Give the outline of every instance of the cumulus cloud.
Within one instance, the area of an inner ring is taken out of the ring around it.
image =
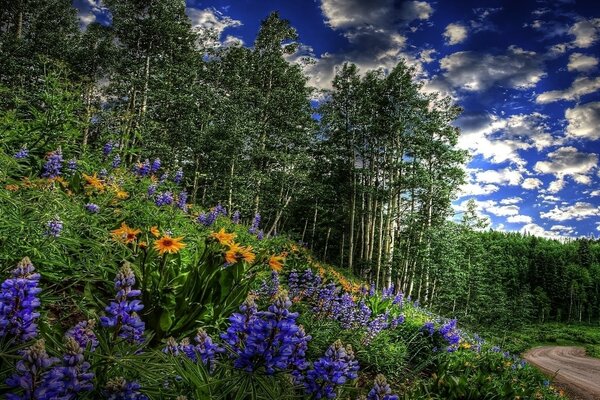
[[[597,166],[598,158],[598,154],[579,152],[575,147],[570,146],[559,148],[558,150],[548,153],[546,161],[538,161],[534,166],[534,170],[540,173],[547,174],[553,174],[557,179],[551,183],[548,189],[549,193],[556,193],[564,187],[565,181],[565,177],[569,176],[581,183],[588,181],[585,177],[589,175]]]
[[[435,60],[434,55],[437,51],[434,49],[426,49],[422,51],[421,51],[419,55],[419,60],[425,63],[429,63],[434,61]]]
[[[460,186],[458,192],[458,198],[469,196],[488,195],[496,192],[500,189],[497,185],[489,184],[481,184],[474,182],[470,182],[472,183],[467,183]]]
[[[549,229],[552,231],[554,231],[563,234],[569,235],[573,234],[575,230],[574,228],[570,226],[560,225],[554,225]]]
[[[572,108],[566,109],[565,116],[568,122],[567,129],[567,133],[570,137],[595,140],[600,138],[600,102],[591,102],[582,105],[578,105]],[[598,80],[600,83],[600,76]]]
[[[527,178],[522,182],[521,186],[523,189],[530,190],[536,189],[542,186],[544,184],[543,183],[540,179],[536,178]]]
[[[522,173],[515,169],[507,168],[499,170],[489,170],[483,171],[476,173],[476,180],[483,183],[489,183],[503,185],[519,185],[522,180]]]
[[[534,87],[546,74],[543,69],[543,56],[531,51],[527,51],[512,45],[504,54],[495,55],[470,51],[456,52],[440,60],[440,66],[443,71],[444,78],[454,87],[474,92],[484,91],[495,85],[500,85],[518,89],[525,89]]]
[[[587,48],[592,46],[597,40],[600,32],[600,18],[593,18],[580,21],[576,23],[569,29],[569,33],[575,37],[573,41],[573,45],[577,47],[583,48]]]
[[[458,44],[464,41],[467,37],[468,30],[466,26],[460,23],[450,23],[446,28],[443,35],[448,45],[453,45]]]
[[[514,216],[519,214],[520,208],[519,206],[515,205],[493,205],[485,208],[485,212],[486,211],[493,214],[497,216]]]
[[[532,217],[525,215],[512,215],[507,218],[507,222],[512,223],[531,223],[532,221]]]
[[[505,205],[514,204],[518,204],[522,202],[524,200],[520,197],[509,197],[511,198],[507,198],[500,200],[500,203]]]
[[[579,221],[600,215],[600,207],[591,204],[586,202],[576,202],[575,204],[562,207],[555,206],[551,211],[539,213],[541,218],[557,221],[575,220]]]
[[[553,231],[548,231],[539,225],[532,223],[528,223],[522,227],[519,231],[520,233],[530,235],[541,237],[549,239],[560,239],[561,237],[557,232]]]
[[[595,92],[600,89],[600,77],[593,78],[583,77],[577,77],[569,88],[562,90],[555,90],[541,93],[536,98],[536,102],[542,104],[549,103],[560,100],[578,100],[581,96]]]
[[[202,9],[188,7],[186,9],[186,13],[190,19],[194,29],[213,31],[219,39],[225,29],[233,27],[238,27],[242,25],[242,22],[225,15],[213,7]]]
[[[371,1],[353,0],[321,0],[321,10],[325,18],[327,24],[334,29],[339,29],[352,28],[369,25],[388,28],[397,24],[406,24],[416,20],[425,20],[429,18],[434,11],[430,4],[424,1],[411,1],[399,3],[389,0],[375,0]]]
[[[598,60],[596,57],[582,54],[583,53],[574,53],[570,55],[569,60],[567,67],[569,71],[588,71],[594,69],[598,64]]]
[[[80,29],[85,30],[89,24],[97,21],[99,16],[109,14],[108,8],[103,5],[102,0],[74,0],[73,5],[78,11],[77,16],[79,20]]]

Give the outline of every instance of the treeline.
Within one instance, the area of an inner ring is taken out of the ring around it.
[[[476,233],[468,221],[461,225],[446,222],[453,212],[450,203],[462,179],[466,154],[456,148],[459,131],[450,125],[461,111],[447,99],[422,93],[411,68],[401,61],[393,70],[360,73],[352,63],[339,67],[329,92],[319,93],[310,87],[301,62],[296,62],[299,36],[289,22],[272,13],[262,23],[252,46],[219,42],[214,31],[194,29],[185,13],[184,0],[104,0],[110,15],[108,26],[92,22],[82,31],[70,0],[0,0],[0,143],[8,154],[26,146],[32,154],[43,155],[60,147],[68,156],[93,157],[110,140],[121,158],[130,163],[159,158],[174,168],[182,168],[191,201],[207,208],[219,203],[231,210],[239,210],[248,222],[261,213],[261,227],[268,236],[284,231],[311,247],[315,254],[375,283],[378,287],[393,285],[412,297],[449,313],[496,321],[495,308],[512,311],[502,315],[528,319],[592,319],[597,317],[597,286],[573,274],[591,270],[592,266],[577,267],[577,259],[565,256],[565,265],[531,261],[529,253],[517,253],[534,238],[521,238],[505,248],[486,241],[489,234]],[[549,250],[568,253],[573,245],[539,240],[538,257],[558,262]],[[503,257],[501,252],[514,252],[514,257]],[[599,275],[589,272],[591,282]]]

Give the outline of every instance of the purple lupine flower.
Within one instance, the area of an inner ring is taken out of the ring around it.
[[[151,165],[151,170],[150,168],[151,173],[155,173],[160,169],[161,165],[161,161],[159,158],[155,158],[157,159],[154,159]]]
[[[268,280],[263,280],[261,286],[260,290],[260,294],[269,297],[273,297],[279,290],[280,285],[279,278],[279,274],[275,271],[271,271],[271,278]]]
[[[337,387],[346,383],[347,381],[356,379],[359,368],[358,362],[354,360],[354,354],[350,345],[344,347],[339,339],[329,347],[324,356],[315,361],[312,368],[307,371],[304,384],[307,393],[318,399],[324,398],[331,399],[336,397],[336,391]]]
[[[352,297],[349,293],[343,293],[340,298],[337,311],[335,309],[335,318],[339,321],[343,328],[348,329],[355,326],[357,318],[357,308],[355,303]]]
[[[377,315],[374,319],[369,322],[367,326],[367,331],[363,339],[363,343],[366,344],[370,343],[379,333],[385,329],[389,328],[390,325],[388,321],[389,314],[387,310],[385,313]]]
[[[257,234],[258,232],[261,219],[261,217],[259,213],[256,213],[254,217],[250,228],[249,229],[249,233],[253,234]]]
[[[382,290],[382,297],[383,299],[387,299],[393,297],[394,295],[394,284],[392,284],[387,288],[384,287]]]
[[[49,178],[55,178],[61,175],[62,165],[63,161],[61,149],[52,152],[48,155],[47,160],[44,166],[43,170],[42,177]]]
[[[184,189],[183,191],[181,191],[178,197],[177,202],[176,204],[178,208],[185,212],[187,212],[188,208],[187,202],[188,194]]]
[[[323,317],[335,317],[338,309],[340,300],[338,294],[339,290],[336,285],[332,281],[326,285],[318,290],[317,300],[317,304],[314,308],[314,311],[319,314]]]
[[[103,392],[104,395],[107,400],[148,400],[147,396],[140,392],[141,386],[140,384],[134,381],[126,381],[122,376],[108,381]]]
[[[219,203],[213,208],[213,212],[216,216],[217,217],[223,215],[221,216],[226,216],[227,214],[227,209]]]
[[[12,276],[4,281],[1,286],[0,293],[0,337],[7,336],[21,342],[29,340],[33,338],[37,335],[37,326],[36,321],[40,314],[35,311],[40,305],[40,299],[37,297],[41,290],[38,286],[40,275],[34,272],[36,270],[28,257],[24,257],[12,272]]]
[[[95,320],[90,320],[86,321],[82,321],[76,324],[74,327],[67,331],[67,336],[71,337],[78,343],[80,347],[85,349],[89,347],[89,351],[93,352],[99,344],[97,337],[93,330],[96,322]]]
[[[397,305],[400,307],[404,306],[403,305],[403,294],[402,292],[398,292],[395,296],[393,302],[392,300],[392,304]]]
[[[115,334],[129,342],[143,342],[143,336],[145,325],[137,313],[144,308],[140,300],[130,300],[130,299],[141,295],[141,291],[132,289],[135,282],[135,276],[128,263],[125,263],[115,278],[115,288],[117,292],[115,299],[104,310],[109,314],[100,318],[101,326],[106,327],[115,328]]]
[[[46,236],[59,237],[61,233],[63,228],[63,224],[62,220],[58,217],[56,217],[51,220],[47,222],[45,234]]]
[[[452,319],[445,324],[441,328],[440,326],[439,332],[448,344],[447,351],[453,351],[457,349],[460,341],[460,333],[456,327],[457,321],[456,319]]]
[[[404,323],[405,319],[405,317],[404,315],[400,315],[397,317],[392,319],[392,320],[390,323],[390,327],[393,329]]]
[[[158,183],[161,184],[163,184],[168,178],[168,174],[169,173],[165,172],[159,177],[159,179]]]
[[[420,331],[427,332],[430,336],[434,334],[435,330],[434,325],[434,323],[430,321],[426,322],[425,322],[423,326],[419,329],[422,330]]]
[[[85,206],[86,210],[91,213],[97,213],[100,211],[100,207],[96,204],[92,203],[87,203]]]
[[[94,388],[93,383],[94,374],[90,369],[90,364],[85,361],[83,354],[84,350],[75,339],[71,337],[66,337],[66,352],[63,357],[62,364],[55,366],[44,375],[42,384],[43,390],[38,390],[38,396],[35,398],[44,399],[77,399],[80,393],[90,391]]]
[[[115,169],[119,167],[121,163],[121,158],[119,154],[117,154],[113,157],[112,164],[112,168]]]
[[[241,217],[240,216],[240,212],[237,210],[233,213],[232,218],[232,222],[235,224],[239,224],[240,222]]]
[[[373,297],[376,293],[376,289],[375,284],[374,282],[371,282],[369,286],[369,290],[368,295],[369,297]]]
[[[16,372],[5,381],[6,385],[12,389],[21,390],[23,394],[10,393],[5,396],[7,400],[39,399],[51,397],[45,397],[46,392],[51,388],[46,387],[47,384],[42,377],[45,371],[60,360],[48,356],[45,347],[44,339],[40,339],[31,346],[19,352],[22,357],[16,364]]]
[[[358,310],[356,318],[357,325],[360,326],[366,327],[368,325],[370,318],[372,314],[372,310],[370,308],[364,301],[365,300],[361,300],[358,305]]]
[[[78,163],[76,159],[72,158],[74,159],[70,159],[67,164],[67,169],[72,173],[76,171],[78,167]]]
[[[207,212],[209,213],[202,212],[204,213],[200,213],[197,219],[197,222],[205,226],[210,226],[214,223],[216,219],[216,215],[212,212]]]
[[[180,347],[176,340],[172,337],[168,337],[165,348],[162,349],[163,353],[168,354],[174,356],[178,356],[180,353]]]
[[[157,189],[157,185],[153,183],[149,185],[147,189],[147,193],[148,197],[152,197],[155,193]]]
[[[289,274],[288,277],[288,282],[289,294],[292,299],[293,299],[300,296],[301,295],[299,287],[299,276],[298,272],[294,269],[292,269]]]
[[[149,175],[150,173],[151,167],[150,163],[148,159],[146,159],[143,163],[139,162],[134,166],[134,173],[139,177],[145,177]]]
[[[25,147],[22,147],[18,152],[14,154],[14,158],[17,159],[22,159],[27,158],[29,154],[29,150]]]
[[[264,238],[264,232],[263,230],[259,230],[257,234],[257,239],[259,240],[263,240]]]
[[[306,347],[304,342],[310,341],[310,336],[306,336],[296,323],[297,313],[292,313],[288,310],[291,305],[286,292],[279,292],[273,303],[268,307],[268,311],[257,312],[252,299],[248,300],[240,309],[243,313],[235,313],[230,318],[230,326],[222,337],[231,347],[235,356],[234,367],[240,369],[251,372],[264,367],[266,375],[272,375],[277,371],[302,369],[306,367],[306,362],[303,356],[298,353],[304,351]]]
[[[111,140],[112,141],[108,141],[103,147],[103,155],[105,158],[108,157],[113,150],[115,146],[116,143],[115,142]]]
[[[374,386],[369,393],[366,400],[398,400],[398,396],[391,394],[392,392],[390,387],[385,378],[382,374],[378,374],[375,379]]]
[[[173,182],[177,184],[180,184],[182,181],[184,176],[182,168],[179,168],[176,172],[173,178]]]
[[[171,205],[173,202],[173,196],[171,192],[170,191],[166,191],[158,194],[155,201],[155,204],[160,207],[161,206]]]
[[[196,345],[192,347],[195,357],[193,360],[196,361],[199,356],[203,364],[208,367],[210,372],[213,372],[216,366],[216,357],[217,355],[225,352],[226,350],[213,342],[212,338],[202,329],[198,329],[197,333],[194,339],[196,343]]]

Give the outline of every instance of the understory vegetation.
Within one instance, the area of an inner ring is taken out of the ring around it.
[[[599,355],[597,327],[600,323],[600,244],[594,240],[559,241],[487,230],[472,201],[459,219],[450,205],[463,178],[467,154],[455,146],[460,132],[451,124],[461,111],[448,98],[422,93],[411,68],[401,61],[392,71],[361,72],[351,63],[338,68],[330,91],[319,93],[308,85],[296,30],[274,12],[262,22],[253,47],[220,42],[213,32],[192,30],[183,1],[103,0],[112,17],[108,26],[93,22],[80,31],[71,0],[25,0],[0,6],[0,282],[0,392],[9,399],[101,398],[116,399],[279,399],[296,398],[389,399],[555,399],[563,396],[541,375],[517,356],[529,346],[547,342],[584,343],[591,355]]]

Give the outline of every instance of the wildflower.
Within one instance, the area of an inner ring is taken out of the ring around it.
[[[174,182],[177,184],[180,184],[183,179],[184,173],[183,175],[183,171],[180,167],[176,172],[174,176],[173,181]]]
[[[272,297],[278,293],[280,285],[279,278],[279,274],[275,271],[271,271],[271,277],[269,281],[265,280],[261,283],[260,293],[266,295],[264,296]]]
[[[73,158],[74,159],[69,160],[67,164],[67,167],[69,171],[73,173],[74,172],[77,170],[78,165],[77,160]]]
[[[375,379],[374,386],[369,393],[366,400],[398,400],[398,395],[391,395],[391,389],[385,378],[382,374],[378,374]]]
[[[176,204],[178,208],[185,212],[187,212],[187,199],[188,195],[186,191],[185,190],[179,193],[178,199]]]
[[[177,342],[173,337],[168,337],[167,340],[166,347],[162,350],[164,354],[169,354],[174,356],[178,356],[180,351],[180,348]]]
[[[216,219],[216,215],[214,213],[211,212],[207,213],[200,213],[197,219],[197,222],[205,226],[210,226],[214,223]]]
[[[236,237],[236,233],[226,233],[223,227],[219,232],[215,232],[211,233],[211,237],[216,239],[220,244],[224,245],[228,245],[232,243],[234,238]]]
[[[82,321],[76,324],[74,327],[67,331],[67,336],[72,338],[84,349],[89,347],[89,351],[94,351],[99,344],[99,342],[93,330],[96,322],[95,320],[90,320],[86,321]]]
[[[8,394],[6,398],[10,400],[47,398],[43,396],[49,388],[45,387],[46,382],[41,378],[47,369],[58,362],[58,359],[49,357],[46,351],[44,340],[40,339],[31,346],[19,352],[22,357],[16,364],[16,372],[6,380],[6,384],[10,389],[23,389],[23,395],[20,396],[13,393]]]
[[[115,328],[115,334],[129,342],[143,342],[143,336],[145,325],[136,312],[142,311],[143,307],[140,300],[129,300],[140,295],[142,291],[131,289],[135,283],[135,276],[128,263],[125,263],[115,278],[115,288],[117,292],[115,299],[105,309],[108,315],[100,318],[101,326]]]
[[[162,255],[165,253],[174,254],[172,253],[177,253],[186,246],[182,241],[183,237],[173,238],[169,236],[165,235],[154,243],[154,248]]]
[[[227,211],[225,207],[224,207],[219,203],[214,207],[213,212],[217,217],[220,215],[226,216],[227,215]]]
[[[44,392],[42,397],[40,392],[36,398],[59,399],[74,399],[78,397],[79,393],[93,390],[93,383],[94,373],[90,371],[90,364],[84,360],[83,352],[84,350],[75,339],[71,337],[66,337],[66,352],[63,358],[62,365],[55,366],[48,372],[44,375],[43,382]]]
[[[160,206],[171,205],[173,202],[173,196],[171,192],[167,191],[166,191],[157,195],[155,202],[156,205],[160,207]]]
[[[88,186],[99,191],[103,191],[105,187],[101,180],[97,176],[95,172],[92,176],[90,176],[86,174],[82,174],[82,176],[85,180],[87,185]]]
[[[160,177],[158,181],[159,184],[163,184],[168,178],[168,173],[164,172]]]
[[[85,206],[86,210],[90,212],[91,213],[98,213],[100,209],[101,208],[97,205],[93,203],[87,203]]]
[[[135,229],[131,228],[124,222],[122,222],[121,227],[111,231],[112,235],[115,240],[120,241],[126,244],[134,242],[137,240],[137,235],[142,231],[139,229]]]
[[[106,168],[102,168],[99,173],[99,177],[102,179],[106,179],[108,175],[108,172]]]
[[[157,172],[160,169],[161,165],[161,160],[158,158],[157,158],[152,162],[150,172],[153,173]]]
[[[26,147],[22,147],[18,152],[14,154],[14,158],[17,159],[23,159],[29,156],[29,151]]]
[[[196,361],[198,355],[204,365],[208,367],[210,372],[213,372],[216,366],[215,358],[219,354],[225,352],[225,349],[219,346],[213,342],[211,337],[202,329],[198,329],[197,333],[194,339],[197,344],[192,347],[194,354],[193,360]]]
[[[316,399],[327,398],[331,399],[336,397],[336,387],[344,384],[349,380],[353,380],[357,378],[357,373],[359,369],[358,363],[354,359],[354,354],[350,345],[344,347],[339,339],[329,347],[324,356],[315,361],[312,368],[307,371],[305,383],[306,392],[313,395]]]
[[[139,162],[135,165],[134,169],[134,173],[138,176],[141,177],[145,177],[149,175],[150,173],[151,167],[150,163],[148,159],[146,159],[143,163]]]
[[[273,255],[274,256],[271,256],[268,263],[272,270],[280,273],[283,268],[283,263],[282,263],[285,259],[285,258],[281,256],[277,256]]]
[[[19,186],[14,184],[9,184],[5,186],[5,189],[11,191],[17,191],[19,190]]]
[[[118,190],[117,189],[116,194],[117,199],[127,199],[129,196],[127,192],[122,190]]]
[[[103,156],[106,158],[112,152],[115,145],[115,143],[114,141],[110,141],[106,143],[103,148]]]
[[[235,264],[238,260],[242,259],[248,263],[254,262],[256,256],[252,252],[252,247],[248,246],[249,247],[242,247],[235,243],[228,243],[229,249],[225,254],[225,259],[228,264]]]
[[[367,344],[372,340],[383,330],[389,328],[389,323],[388,321],[389,315],[387,310],[385,313],[377,315],[374,319],[369,322],[367,326],[367,332],[363,339],[363,343]]]
[[[63,223],[61,219],[57,217],[56,217],[46,223],[46,229],[45,236],[59,237],[62,231],[63,227]]]
[[[264,236],[264,232],[263,230],[259,230],[257,234],[257,239],[259,240],[263,240]]]
[[[240,212],[236,210],[233,214],[232,217],[232,222],[235,224],[239,224],[240,222]]]
[[[391,328],[395,328],[400,325],[404,323],[405,319],[404,315],[399,315],[399,316],[391,320],[390,326]]]
[[[113,159],[112,162],[112,168],[115,169],[119,167],[121,163],[121,156],[120,158],[119,154],[116,154]]]
[[[150,232],[154,237],[158,238],[160,236],[160,232],[157,226],[153,226],[150,228]]]
[[[148,186],[147,193],[148,197],[152,197],[155,193],[157,188],[157,185],[153,183]]]
[[[457,321],[456,319],[452,319],[441,327],[439,330],[439,332],[449,345],[447,349],[449,351],[455,351],[460,341],[460,334],[456,327]]]
[[[51,178],[55,178],[61,175],[62,163],[63,162],[62,153],[60,149],[56,150],[48,155],[47,161],[44,166],[44,171],[43,169],[42,177]]]
[[[118,377],[108,381],[105,388],[104,393],[105,398],[109,400],[146,400],[149,398],[147,396],[140,392],[141,385],[134,381],[127,381],[122,377]]]
[[[434,334],[435,331],[434,324],[433,322],[426,322],[420,329],[421,331],[426,332],[430,335],[430,336]]]
[[[39,273],[34,273],[35,269],[28,257],[24,257],[12,272],[12,277],[5,280],[2,284],[0,290],[0,337],[8,336],[18,341],[26,341],[34,338],[37,334],[37,326],[36,321],[40,314],[35,311],[41,304],[37,296],[41,291],[38,285],[40,277]]]
[[[256,213],[253,220],[250,228],[249,229],[249,233],[253,234],[257,234],[259,229],[259,225],[261,220],[261,217],[259,213]]]

